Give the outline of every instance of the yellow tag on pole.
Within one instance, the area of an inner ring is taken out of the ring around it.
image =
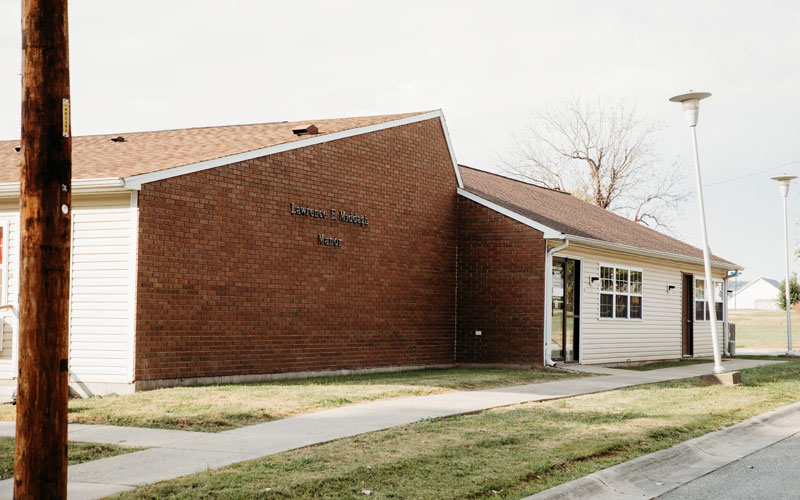
[[[70,106],[69,99],[62,99],[62,133],[63,137],[70,137]]]

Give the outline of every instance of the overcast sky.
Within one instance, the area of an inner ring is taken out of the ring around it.
[[[525,125],[534,110],[577,94],[599,93],[628,99],[640,112],[666,125],[657,141],[661,157],[683,159],[689,187],[693,187],[690,135],[679,106],[666,100],[689,89],[713,92],[713,97],[703,102],[698,129],[711,250],[746,267],[744,278],[783,276],[782,211],[777,186],[769,177],[785,172],[800,176],[800,3],[737,1],[703,2],[581,1],[515,2],[425,1],[383,2],[145,1],[70,1],[70,47],[74,135],[393,113],[442,108],[459,162],[493,171],[497,156],[509,149],[511,133]],[[0,0],[0,139],[14,139],[20,136],[20,0]],[[695,198],[677,228],[679,237],[698,246],[700,239]],[[790,192],[790,238],[795,249],[800,243],[800,182]]]

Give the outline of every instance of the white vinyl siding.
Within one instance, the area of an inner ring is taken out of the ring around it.
[[[136,249],[134,232],[130,229],[135,225],[135,213],[131,208],[131,199],[129,195],[117,196],[77,197],[73,203],[73,229],[71,275],[70,338],[70,381],[79,382],[130,383],[129,368],[134,323],[131,290],[135,282],[135,271],[131,255]]]
[[[652,360],[678,358],[682,357],[682,272],[698,275],[702,275],[702,266],[685,264],[601,250],[571,244],[556,256],[581,259],[583,263],[581,294],[581,315],[580,362],[586,364]],[[641,270],[643,278],[642,282],[643,318],[636,320],[607,318],[600,318],[600,279],[593,285],[590,278],[599,276],[601,265]],[[709,322],[695,322],[694,327],[694,357],[712,356]],[[714,270],[714,276],[721,279],[725,274],[724,270]],[[720,346],[722,343],[722,321],[719,321]],[[668,293],[670,285],[676,287]]]
[[[118,195],[73,196],[72,218],[73,222],[70,286],[70,381],[76,383],[131,383],[131,366],[134,329],[134,309],[132,303],[135,291],[136,210],[131,208],[131,194],[126,193]],[[6,303],[18,304],[19,286],[19,216],[18,199],[0,201],[0,220],[9,222],[8,281]],[[0,353],[0,378],[14,378],[16,374],[13,366],[12,327],[16,319],[11,311],[0,311],[0,315],[4,320],[3,349]]]
[[[3,235],[3,245],[7,247],[7,257],[6,276],[0,279],[4,279],[5,296],[0,297],[0,306],[9,303],[16,305],[19,287],[18,280],[19,254],[19,214],[18,201],[0,203],[0,219],[8,228],[8,235]],[[0,378],[6,379],[15,377],[13,345],[13,337],[17,324],[17,309],[9,310],[0,310],[0,321],[2,321],[2,350],[0,354]]]

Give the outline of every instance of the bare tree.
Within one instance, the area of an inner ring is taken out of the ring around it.
[[[654,153],[655,136],[661,127],[658,123],[643,119],[633,107],[621,100],[614,102],[598,97],[590,101],[577,96],[570,100],[536,113],[526,128],[516,135],[509,155],[500,159],[501,166],[509,174],[545,187],[567,191],[584,200],[648,226],[671,230],[674,218],[682,213],[682,203],[690,194],[683,188],[679,165],[675,163],[664,165]]]

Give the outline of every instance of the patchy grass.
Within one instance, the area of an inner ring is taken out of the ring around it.
[[[444,369],[427,369],[392,373],[287,380],[266,383],[173,388],[142,392],[130,395],[97,397],[71,400],[69,404],[69,422],[74,423],[103,424],[217,432],[237,427],[360,402],[399,397],[434,394],[458,390],[465,390],[543,382],[580,376],[556,370]],[[0,409],[0,420],[15,420],[14,406],[2,405]]]
[[[796,401],[800,392],[800,362],[795,361],[742,371],[743,387],[700,385],[696,379],[670,382],[548,402],[517,405],[454,418],[425,420],[414,424],[304,448],[148,486],[115,496],[117,500],[172,499],[364,499],[368,490],[369,498],[445,500],[468,499],[517,499],[605,468],[673,445]]]
[[[774,311],[754,310],[729,310],[728,317],[730,322],[736,324],[736,348],[787,349],[786,323],[786,312],[781,310]],[[800,314],[792,312],[792,324],[800,324]]]
[[[699,359],[686,359],[684,360],[678,360],[661,362],[644,364],[645,365],[627,366],[615,366],[614,368],[639,371],[646,371],[683,366],[713,362],[711,360]]]
[[[126,448],[112,445],[93,443],[86,443],[70,442],[68,445],[68,464],[72,465],[140,450],[142,448]],[[13,477],[14,469],[14,439],[10,438],[0,437],[0,480],[7,479]]]

